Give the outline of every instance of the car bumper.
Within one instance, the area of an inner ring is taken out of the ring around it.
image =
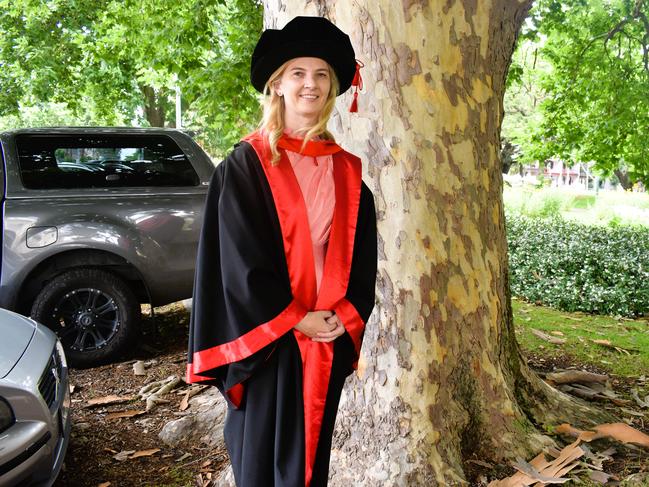
[[[12,426],[0,434],[0,486],[49,486],[53,484],[62,467],[68,445],[71,430],[70,397],[67,368],[62,366],[56,380],[56,391],[51,401],[45,402],[40,394],[37,384],[28,387],[24,381],[20,384],[0,384],[0,393],[13,408],[16,420]],[[51,361],[46,365],[40,364],[38,370],[44,370],[43,377],[48,371]]]

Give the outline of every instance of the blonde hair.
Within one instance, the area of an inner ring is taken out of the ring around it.
[[[268,140],[272,155],[271,164],[276,166],[279,161],[280,155],[277,144],[285,129],[284,120],[285,111],[284,98],[277,95],[274,85],[279,81],[291,59],[280,66],[269,78],[265,86],[262,100],[263,114],[259,127]],[[316,137],[328,140],[334,141],[334,137],[327,129],[327,125],[335,104],[339,89],[339,82],[333,69],[327,63],[331,82],[330,90],[325,103],[318,119],[314,125],[305,127],[297,131],[297,135],[303,136],[302,150],[308,141]]]

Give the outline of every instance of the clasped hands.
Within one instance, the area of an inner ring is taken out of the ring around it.
[[[345,328],[337,315],[330,310],[309,312],[305,316],[294,328],[303,333],[316,342],[330,342],[334,340],[345,333]]]

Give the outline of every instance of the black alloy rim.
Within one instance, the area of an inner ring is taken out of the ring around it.
[[[119,329],[121,323],[119,309],[113,297],[99,289],[91,288],[81,288],[69,292],[60,299],[53,311],[53,318],[56,326],[55,330],[65,348],[70,350],[82,352],[104,348],[113,338]]]

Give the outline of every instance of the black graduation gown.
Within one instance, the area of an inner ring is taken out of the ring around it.
[[[335,207],[320,292],[316,295],[316,281],[307,213],[300,187],[284,151],[278,166],[272,166],[267,141],[258,133],[252,133],[215,170],[207,197],[196,269],[188,354],[187,381],[217,385],[229,403],[224,434],[238,487],[313,487],[326,486],[334,421],[344,381],[356,366],[365,325],[374,306],[377,252],[375,211],[372,193],[362,181],[360,160],[333,143],[310,143],[304,152],[313,156],[331,152],[334,161]],[[311,310],[334,310],[346,327],[346,333],[331,343],[314,342],[293,328]],[[281,139],[279,147],[286,147],[291,139]]]

